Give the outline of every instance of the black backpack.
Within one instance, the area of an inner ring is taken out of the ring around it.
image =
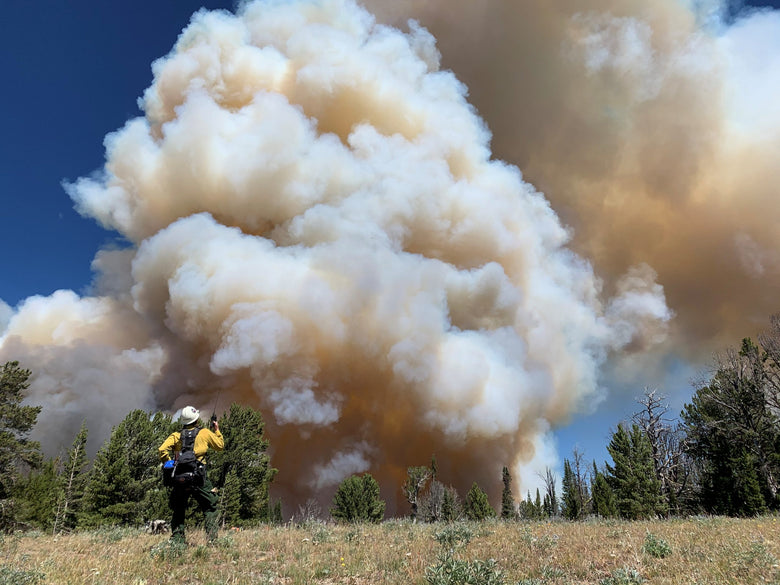
[[[196,427],[192,429],[185,429],[181,431],[181,438],[182,446],[181,451],[171,470],[170,476],[167,479],[164,474],[164,484],[170,486],[187,488],[192,487],[198,487],[204,484],[206,472],[205,465],[195,457],[194,448],[195,439],[201,429]]]

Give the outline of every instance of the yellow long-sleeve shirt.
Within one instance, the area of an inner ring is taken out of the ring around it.
[[[213,432],[207,428],[202,428],[199,432],[195,439],[193,450],[197,459],[205,464],[205,457],[206,453],[210,448],[219,451],[224,450],[224,440],[220,431]],[[158,449],[161,461],[166,461],[174,458],[174,453],[180,452],[182,447],[181,438],[181,433],[177,431],[170,434]]]

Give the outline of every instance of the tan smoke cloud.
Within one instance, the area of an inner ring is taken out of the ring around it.
[[[154,64],[154,81],[141,100],[145,114],[107,138],[107,160],[102,177],[79,180],[68,188],[80,211],[126,236],[134,245],[128,250],[102,250],[95,258],[95,295],[83,298],[66,291],[26,300],[11,318],[0,344],[0,356],[36,365],[30,400],[45,406],[40,419],[50,447],[73,436],[83,416],[99,425],[99,439],[133,407],[174,410],[188,403],[207,409],[220,390],[222,407],[235,400],[263,410],[279,474],[276,489],[291,506],[313,495],[328,499],[338,482],[351,473],[370,471],[379,479],[392,510],[407,466],[425,464],[435,452],[443,479],[465,490],[475,480],[494,493],[500,488],[500,466],[512,464],[519,473],[517,487],[536,482],[535,472],[555,462],[548,432],[599,396],[598,371],[611,353],[663,342],[671,315],[653,268],[630,254],[606,296],[588,261],[567,248],[570,235],[543,195],[523,180],[517,168],[491,158],[488,128],[466,99],[467,89],[452,73],[441,70],[433,36],[416,25],[407,32],[376,24],[372,15],[349,0],[247,3],[238,14],[200,12],[180,37],[172,53]],[[755,263],[761,247],[750,239],[743,247]],[[579,27],[594,27],[584,15]],[[539,154],[552,146],[541,139]]]
[[[724,344],[731,344],[764,328],[768,316],[778,310],[780,212],[774,202],[780,182],[780,100],[780,12],[755,12],[729,26],[713,20],[724,2],[612,0],[575,1],[443,0],[385,2],[368,0],[366,4],[385,20],[401,24],[413,16],[437,38],[444,68],[451,68],[469,88],[469,98],[494,132],[493,155],[518,165],[527,180],[543,192],[566,224],[574,228],[573,248],[592,261],[608,290],[631,266],[642,262],[654,267],[675,315],[676,350],[695,360]]]

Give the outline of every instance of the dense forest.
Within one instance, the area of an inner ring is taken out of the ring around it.
[[[637,399],[638,409],[629,423],[621,423],[611,435],[607,449],[613,461],[597,464],[576,451],[565,460],[561,479],[549,468],[544,478],[544,488],[517,501],[512,490],[512,476],[507,466],[502,469],[503,493],[496,509],[476,482],[464,496],[438,478],[436,457],[426,466],[410,466],[401,490],[413,520],[432,522],[465,518],[477,520],[495,516],[510,520],[559,517],[574,521],[594,516],[641,519],[706,513],[733,516],[753,516],[780,509],[780,316],[775,316],[757,342],[748,338],[714,357],[713,367],[680,413],[670,413],[661,391],[646,388]],[[0,527],[5,530],[31,528],[55,533],[105,525],[137,525],[168,516],[167,491],[161,481],[157,447],[178,425],[169,415],[133,410],[119,423],[91,461],[85,450],[89,428],[84,424],[67,450],[50,459],[43,456],[39,444],[29,438],[41,408],[22,404],[32,371],[13,361],[0,367]],[[263,522],[281,522],[283,502],[270,498],[270,488],[277,470],[271,465],[261,412],[235,403],[218,420],[225,437],[226,450],[209,454],[209,475],[220,494],[220,514],[222,526],[247,526]],[[369,473],[346,478],[337,488],[330,509],[324,513],[313,500],[286,515],[296,520],[327,516],[341,522],[380,521],[386,515],[378,484]]]

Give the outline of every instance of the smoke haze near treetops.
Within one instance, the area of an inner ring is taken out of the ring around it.
[[[777,77],[778,61],[741,63],[741,48],[779,28],[774,14],[758,14],[723,31],[674,1],[533,2],[434,0],[426,2],[367,2],[377,16],[350,0],[246,2],[236,13],[199,12],[168,54],[153,64],[154,80],[139,102],[144,113],[107,137],[105,169],[66,186],[80,213],[125,236],[131,247],[97,251],[92,297],[65,290],[25,300],[13,312],[0,303],[0,361],[16,359],[34,370],[28,401],[44,406],[35,432],[49,451],[70,441],[86,418],[94,447],[133,407],[173,412],[189,403],[209,412],[219,392],[220,411],[234,400],[262,410],[274,464],[281,469],[273,488],[289,505],[329,493],[349,474],[371,471],[392,500],[410,465],[425,465],[435,452],[442,480],[466,490],[474,480],[496,493],[502,465],[511,465],[519,488],[537,482],[536,472],[556,459],[548,433],[603,398],[599,375],[608,360],[710,344],[775,310],[766,291],[777,282],[775,184],[780,107],[758,91],[748,98],[733,89],[763,79],[762,62]]]

